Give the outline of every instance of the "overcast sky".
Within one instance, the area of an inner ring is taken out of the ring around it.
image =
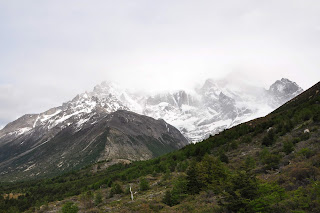
[[[156,91],[191,87],[207,78],[222,78],[226,76],[244,79],[250,83],[267,87],[277,79],[287,77],[306,89],[320,80],[320,1],[298,0],[278,0],[272,1],[254,0],[250,1],[244,0],[223,1],[219,0],[180,0],[163,0],[159,1],[145,0],[103,0],[99,1],[63,0],[9,0],[0,0],[0,127],[26,113],[38,113],[67,101],[77,94],[91,89],[103,80],[119,82],[125,86],[139,89]]]

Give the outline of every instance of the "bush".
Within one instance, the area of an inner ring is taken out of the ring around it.
[[[187,185],[188,193],[192,195],[197,194],[200,192],[201,188],[202,187],[200,182],[198,180],[198,176],[196,168],[196,164],[193,162],[187,171]]]
[[[297,153],[307,158],[309,158],[313,156],[314,152],[312,151],[308,148],[303,148]]]
[[[262,145],[269,146],[273,145],[273,144],[275,141],[275,134],[273,130],[271,129],[265,137],[263,138]]]
[[[165,195],[163,199],[163,203],[168,204],[166,205],[173,206],[179,204],[187,195],[187,181],[185,177],[180,176],[174,183],[173,189],[170,191],[168,190]]]
[[[123,193],[123,191],[121,185],[118,183],[114,183],[112,186],[110,193],[110,197],[111,197],[115,194],[119,194]]]
[[[309,139],[310,137],[310,133],[303,133],[300,137],[300,141],[304,141]]]
[[[279,154],[276,154],[270,153],[268,149],[266,147],[260,154],[260,158],[262,163],[265,165],[265,169],[268,170],[273,169],[277,169],[279,166],[279,164],[281,157]]]
[[[284,142],[283,146],[283,150],[286,154],[290,154],[294,149],[294,146],[292,142],[291,141],[288,141]]]
[[[258,192],[258,182],[257,178],[253,175],[245,171],[239,171],[234,175],[232,176],[231,181],[226,188],[226,189],[223,193],[225,194],[220,202],[223,206],[227,208],[228,212],[251,212],[250,209],[250,204],[249,206],[250,200],[256,199]]]
[[[77,213],[79,209],[78,209],[77,205],[76,205],[72,202],[66,202],[63,206],[61,210],[62,212],[63,213]]]
[[[173,206],[177,204],[177,202],[176,204],[172,197],[172,194],[170,190],[167,190],[163,199],[162,202],[168,205],[169,206]]]
[[[241,143],[251,143],[252,141],[252,137],[249,135],[245,135],[247,136],[243,136],[241,139]]]
[[[245,168],[251,170],[249,169],[254,169],[256,166],[256,162],[253,157],[249,156],[248,156],[245,161]]]
[[[225,153],[221,153],[219,157],[220,161],[228,164],[229,162],[229,160],[226,154]]]
[[[313,121],[315,122],[319,122],[320,120],[320,111],[316,112],[313,116]]]
[[[286,212],[280,207],[279,203],[287,197],[286,192],[285,194],[285,189],[276,184],[269,183],[265,183],[263,184],[259,184],[258,189],[258,194],[257,198],[249,202],[250,209],[254,212]]]
[[[140,185],[139,186],[141,191],[145,191],[149,189],[150,188],[149,183],[145,178],[141,178],[140,181]]]
[[[94,201],[95,205],[100,205],[98,204],[102,203],[102,195],[101,191],[98,191],[95,196],[95,200]]]

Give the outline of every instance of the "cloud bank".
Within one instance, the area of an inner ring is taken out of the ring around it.
[[[113,1],[83,1],[79,0],[63,1],[48,1],[36,0],[30,1],[14,0],[10,1],[0,0],[0,126],[5,124],[26,113],[37,113],[61,103],[105,80],[118,82],[124,86],[146,91],[172,90],[192,87],[208,78],[222,78],[226,77],[240,79],[255,85],[261,85],[266,87],[281,77],[286,77],[296,82],[305,89],[320,81],[320,61],[318,57],[320,48],[320,2],[308,0],[303,1],[287,0],[273,1],[237,0],[221,1],[190,1],[186,0],[168,1],[127,0]]]

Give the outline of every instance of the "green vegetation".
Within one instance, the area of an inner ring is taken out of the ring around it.
[[[140,184],[139,187],[140,185],[140,190],[143,191],[145,191],[149,189],[150,188],[149,183],[145,178],[141,178],[140,180]]]
[[[51,209],[51,202],[63,211],[75,205],[64,203],[71,198],[80,202],[77,208],[87,212],[98,212],[107,209],[114,212],[242,212],[320,212],[320,146],[319,142],[320,134],[319,127],[320,101],[319,84],[294,100],[284,105],[268,116],[239,125],[196,144],[191,144],[181,149],[151,160],[134,162],[130,164],[118,164],[94,173],[91,167],[65,174],[54,178],[14,183],[1,183],[0,188],[0,213],[29,211],[30,212],[39,211],[46,205]],[[134,192],[134,199],[131,201],[129,184]]]
[[[72,202],[68,202],[64,204],[61,211],[63,213],[77,213],[78,211],[78,207],[74,204]]]

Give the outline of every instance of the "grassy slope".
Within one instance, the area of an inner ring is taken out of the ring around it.
[[[200,143],[189,145],[178,151],[147,161],[135,162],[129,165],[118,164],[105,169],[101,169],[96,172],[90,167],[77,172],[70,173],[51,179],[10,184],[2,184],[0,189],[3,194],[15,193],[25,194],[18,199],[0,200],[0,208],[5,213],[10,209],[20,211],[28,209],[32,211],[49,202],[48,206],[41,207],[58,211],[66,201],[70,200],[78,205],[80,210],[88,212],[110,211],[117,212],[149,212],[153,211],[176,212],[224,212],[229,211],[258,212],[315,212],[320,211],[320,148],[319,143],[320,133],[319,129],[320,121],[320,85],[319,83],[281,107],[266,117],[254,120],[225,131]],[[130,184],[135,193],[135,200],[131,202],[129,194],[124,193],[116,194],[111,197],[110,193],[115,183],[120,184],[124,191]],[[150,189],[145,191],[139,191],[139,181],[140,177],[146,177],[150,185]],[[99,190],[102,194],[102,203],[98,204],[91,203]],[[98,168],[104,168],[105,162],[101,162]]]

